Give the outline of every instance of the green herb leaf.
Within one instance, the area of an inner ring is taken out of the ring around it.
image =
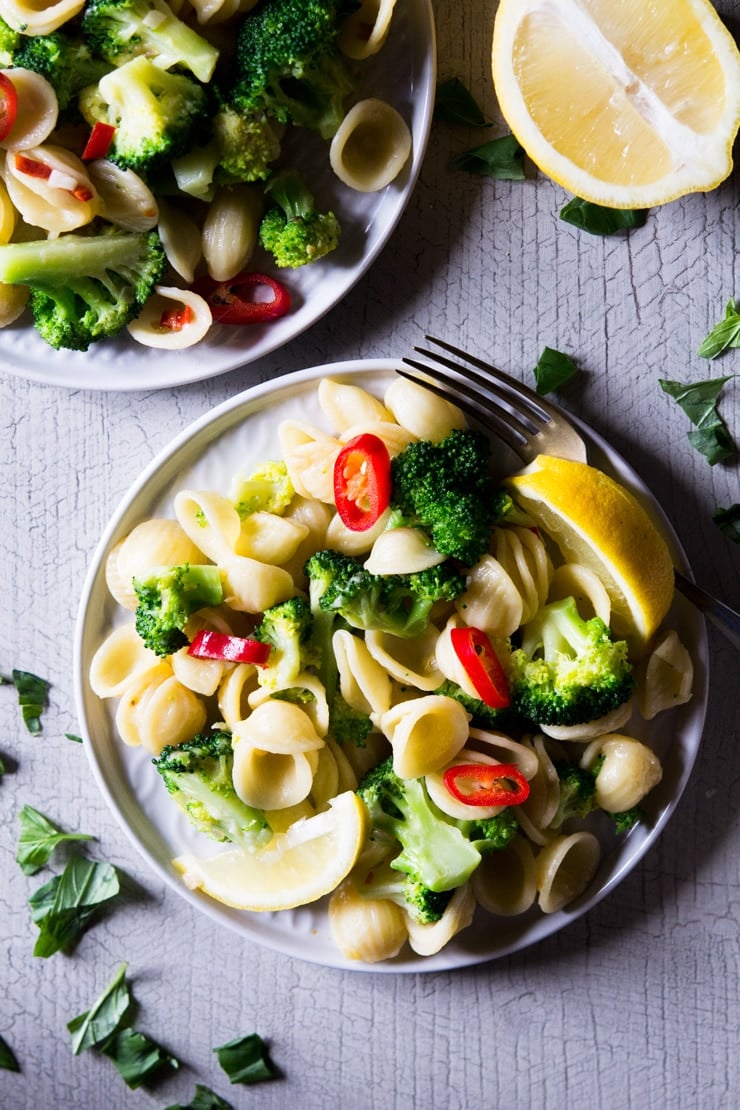
[[[537,392],[542,395],[555,391],[563,385],[578,373],[578,368],[574,361],[567,355],[555,349],[545,346],[534,371]]]
[[[726,306],[724,319],[714,327],[702,342],[697,351],[698,356],[709,359],[714,359],[724,351],[730,348],[740,347],[740,313],[738,313],[735,300],[730,297]]]
[[[233,1110],[232,1104],[222,1098],[205,1085],[200,1084],[196,1084],[195,1095],[192,1101],[186,1105],[180,1104],[174,1104],[166,1108],[166,1110]]]
[[[83,744],[83,738],[77,734],[69,733],[64,733],[65,738],[73,742]]]
[[[6,1070],[14,1072],[20,1072],[20,1067],[15,1055],[5,1039],[0,1035],[0,1068]]]
[[[111,1037],[101,1046],[101,1052],[111,1059],[129,1088],[135,1089],[152,1080],[165,1068],[176,1070],[179,1066],[179,1061],[168,1053],[148,1036],[129,1027],[125,1026],[115,1031]]]
[[[452,170],[463,170],[480,175],[503,180],[521,180],[525,179],[524,164],[524,150],[513,135],[506,135],[469,150],[456,157],[450,164]]]
[[[253,1084],[278,1077],[278,1071],[270,1059],[267,1046],[258,1033],[254,1033],[233,1040],[214,1049],[220,1064],[229,1077],[231,1083]]]
[[[695,426],[698,431],[689,431],[688,436],[690,443],[705,456],[710,465],[714,465],[731,457],[736,453],[736,447],[718,411],[719,398],[722,388],[734,375],[694,383],[684,383],[659,378],[661,389],[676,401]]]
[[[605,236],[643,226],[647,220],[648,210],[616,209],[595,204],[574,196],[560,211],[560,219],[592,234]]]
[[[20,829],[16,860],[25,874],[32,875],[42,868],[49,860],[55,849],[61,843],[67,841],[88,841],[94,839],[93,835],[81,833],[65,833],[38,811],[29,805],[24,805],[19,815]]]
[[[455,77],[438,84],[436,90],[434,113],[434,119],[457,125],[478,126],[492,126],[486,120],[480,107],[468,89],[459,78]]]
[[[12,681],[18,694],[18,702],[21,707],[23,719],[29,732],[38,734],[41,730],[41,715],[48,703],[48,692],[52,684],[30,672],[14,669],[12,673]]]
[[[117,872],[111,864],[90,861],[74,854],[70,859],[61,875],[56,876],[36,891],[29,899],[32,919],[39,927],[39,934],[33,952],[35,956],[46,958],[57,952],[68,949],[84,930],[88,922],[100,905],[116,896],[120,889]]]
[[[713,520],[718,526],[726,537],[734,543],[740,543],[740,503],[735,503],[727,508],[718,508],[713,515]]]
[[[125,1017],[131,1005],[131,997],[125,977],[128,964],[122,963],[118,968],[113,978],[90,1009],[68,1022],[67,1028],[72,1035],[72,1050],[75,1055],[104,1042],[115,1033]]]

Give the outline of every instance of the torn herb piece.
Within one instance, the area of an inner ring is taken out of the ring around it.
[[[718,508],[713,515],[713,520],[728,539],[735,543],[740,543],[740,503],[736,503],[726,508]]]
[[[567,355],[555,349],[545,346],[534,371],[537,392],[542,395],[555,391],[563,385],[578,373],[578,368],[574,361]]]
[[[109,983],[90,1009],[67,1023],[67,1029],[72,1035],[72,1050],[75,1055],[104,1042],[113,1035],[123,1021],[131,1005],[132,1000],[125,977],[128,964],[122,963]]]
[[[19,815],[20,829],[16,859],[23,872],[28,875],[34,874],[48,862],[57,846],[66,841],[87,841],[95,839],[91,834],[79,833],[65,833],[36,809],[29,805],[24,805]]]
[[[727,302],[724,319],[714,327],[702,342],[697,351],[698,356],[708,359],[714,359],[724,351],[730,348],[740,347],[740,317],[735,300],[731,297]]]
[[[253,1084],[275,1078],[280,1074],[270,1058],[267,1046],[259,1034],[253,1033],[233,1040],[214,1049],[221,1066],[227,1074],[231,1083]]]
[[[233,1110],[232,1104],[222,1098],[205,1085],[200,1084],[196,1084],[195,1095],[192,1101],[186,1105],[182,1104],[174,1104],[164,1109],[166,1110]]]
[[[100,1051],[111,1060],[130,1089],[135,1089],[157,1078],[164,1069],[178,1070],[180,1062],[147,1035],[127,1026],[116,1030],[108,1040],[100,1046]]]
[[[12,680],[18,695],[18,702],[21,707],[23,719],[29,732],[35,734],[41,732],[41,716],[48,703],[48,692],[51,687],[51,683],[30,672],[13,669],[12,674]]]
[[[0,1069],[16,1072],[20,1072],[20,1066],[14,1053],[4,1038],[0,1034]]]
[[[451,161],[450,168],[454,170],[462,170],[500,180],[521,180],[525,179],[524,164],[524,150],[513,135],[505,135],[462,153]]]
[[[65,738],[73,742],[83,744],[83,738],[77,734],[69,733],[64,733]]]
[[[646,222],[649,210],[619,209],[598,205],[574,196],[560,211],[560,219],[589,233],[604,236],[611,235],[621,231],[643,226]]]
[[[120,887],[117,872],[111,864],[90,861],[75,854],[70,859],[61,875],[57,875],[31,895],[29,902],[32,919],[40,929],[33,952],[35,956],[46,958],[57,952],[69,949],[86,927],[90,919],[99,907],[119,893]]]
[[[434,119],[457,125],[472,126],[491,126],[490,122],[486,120],[481,108],[471,93],[458,77],[454,77],[437,84],[435,98]]]
[[[730,375],[725,377],[694,383],[684,383],[677,381],[659,379],[661,389],[676,401],[697,429],[688,433],[689,442],[707,458],[710,465],[729,459],[736,453],[736,447],[728,430],[718,411],[719,398],[723,385],[734,376]]]

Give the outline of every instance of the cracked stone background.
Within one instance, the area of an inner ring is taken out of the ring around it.
[[[402,355],[428,331],[448,335],[526,379],[545,344],[572,354],[584,373],[562,399],[633,464],[662,503],[701,582],[740,609],[740,553],[711,522],[713,510],[740,500],[739,465],[710,466],[687,444],[685,416],[659,389],[658,377],[692,380],[740,372],[740,352],[708,365],[694,351],[738,289],[737,174],[712,194],[691,196],[652,212],[644,228],[608,239],[593,238],[558,221],[564,191],[538,175],[522,183],[496,182],[449,171],[450,157],[482,141],[480,132],[435,124],[418,186],[392,240],[345,300],[305,334],[258,364],[187,387],[129,394],[92,393],[37,384],[0,373],[0,561],[3,576],[0,669],[28,668],[54,683],[41,736],[25,733],[12,689],[0,688],[0,753],[8,770],[0,784],[0,1031],[17,1053],[22,1073],[0,1072],[0,1106],[13,1110],[161,1107],[191,1100],[196,1082],[208,1084],[239,1108],[315,1110],[564,1110],[723,1110],[739,1105],[740,751],[737,654],[710,629],[710,699],[702,750],[683,798],[657,845],[614,892],[585,917],[533,948],[472,970],[401,976],[346,973],[291,959],[241,939],[199,915],[151,872],[117,825],[91,777],[83,748],[62,738],[77,729],[72,688],[72,638],[82,580],[94,546],[119,500],[146,464],[182,428],[220,402],[256,382],[325,361]],[[61,824],[96,834],[95,857],[110,860],[131,882],[127,898],[88,931],[72,955],[35,960],[27,897],[36,885],[14,864],[18,812],[28,802]],[[139,1007],[136,1023],[183,1061],[180,1071],[154,1090],[129,1092],[108,1061],[90,1052],[73,1058],[65,1022],[91,1004],[123,960]],[[493,120],[497,119],[487,57],[495,3],[436,0],[440,79],[460,75]],[[284,1077],[256,1088],[228,1087],[211,1047],[253,1029],[265,1036]],[[721,411],[737,441],[740,381],[726,384]],[[737,35],[740,3],[725,1],[715,6]]]

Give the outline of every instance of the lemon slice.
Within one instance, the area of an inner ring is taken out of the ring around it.
[[[603,206],[642,208],[658,205],[690,192],[711,190],[728,176],[732,167],[732,148],[740,120],[740,52],[708,0],[501,0],[495,19],[492,49],[492,74],[500,108],[514,135],[541,170],[575,195]]]
[[[209,859],[183,855],[173,861],[190,890],[200,889],[218,901],[235,908],[256,911],[272,911],[292,908],[313,902],[335,889],[353,867],[365,839],[367,820],[365,806],[353,791],[346,791],[333,799],[328,810],[296,822],[285,832],[277,835],[267,847],[254,853],[231,848]]]
[[[554,541],[567,561],[582,564],[598,575],[608,592],[612,607],[611,628],[616,637],[627,640],[636,655],[659,626],[671,605],[674,591],[673,563],[666,543],[645,509],[627,489],[605,473],[585,463],[541,455],[532,464],[505,481],[516,500]]]

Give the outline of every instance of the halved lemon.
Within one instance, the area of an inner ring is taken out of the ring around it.
[[[295,822],[286,832],[278,834],[266,848],[251,853],[231,848],[211,858],[198,858],[188,855],[173,860],[189,889],[200,889],[218,901],[235,908],[256,911],[272,911],[292,908],[313,902],[335,889],[353,867],[366,836],[367,816],[363,803],[351,790],[333,798],[327,810]]]
[[[545,174],[579,197],[601,205],[626,208],[644,208],[659,205],[687,193],[712,189],[728,176],[732,167],[732,147],[740,122],[740,52],[709,0],[515,0],[501,0],[495,19],[492,49],[493,80],[503,117],[529,156]]]
[[[612,607],[610,625],[616,637],[627,640],[636,656],[658,628],[671,605],[674,592],[673,562],[665,541],[648,513],[630,491],[604,472],[585,463],[541,455],[531,464],[505,481],[516,500],[554,541],[566,561],[582,564],[596,573],[606,588]]]

